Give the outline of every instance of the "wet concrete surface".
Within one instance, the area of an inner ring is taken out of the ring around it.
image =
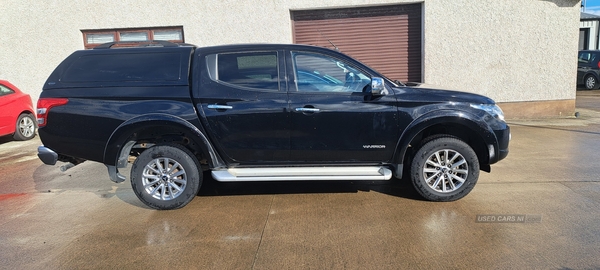
[[[304,182],[282,183],[217,183],[207,177],[199,195],[185,208],[172,211],[157,211],[146,208],[134,195],[128,182],[116,184],[109,181],[105,167],[99,163],[86,162],[62,173],[57,166],[45,166],[35,157],[39,139],[26,142],[0,140],[0,256],[0,269],[147,269],[170,268],[203,269],[466,269],[484,268],[507,269],[600,269],[600,91],[580,91],[577,102],[579,117],[559,120],[511,121],[513,137],[508,158],[492,166],[492,174],[482,172],[479,182],[468,196],[456,202],[435,203],[422,200],[408,182]]]

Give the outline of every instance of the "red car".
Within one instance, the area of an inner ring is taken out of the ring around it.
[[[24,93],[7,81],[3,80],[0,80],[0,136],[13,135],[14,140],[28,140],[35,137],[37,126],[35,112],[30,95]]]

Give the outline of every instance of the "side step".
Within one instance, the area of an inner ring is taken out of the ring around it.
[[[392,176],[391,170],[382,166],[371,166],[367,167],[288,167],[266,168],[232,168],[225,170],[218,170],[212,171],[213,178],[221,182],[261,181],[291,181],[314,180],[389,180]]]

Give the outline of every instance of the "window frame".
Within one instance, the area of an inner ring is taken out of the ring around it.
[[[136,28],[125,28],[103,29],[87,29],[81,30],[83,36],[84,48],[87,49],[92,49],[102,44],[103,43],[88,43],[88,35],[93,34],[113,34],[113,42],[121,42],[121,34],[126,33],[146,33],[148,40],[146,41],[150,41],[154,40],[154,31],[178,31],[181,35],[181,39],[166,40],[175,43],[185,43],[185,38],[183,28],[183,26],[168,26],[166,27],[158,27]],[[133,44],[141,41],[125,41]]]

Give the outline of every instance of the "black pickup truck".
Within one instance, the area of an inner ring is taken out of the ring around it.
[[[216,181],[385,180],[406,175],[424,198],[434,201],[450,201],[460,199],[470,192],[478,179],[480,170],[490,172],[490,165],[507,156],[510,133],[500,108],[489,98],[474,94],[410,86],[388,79],[371,68],[340,52],[320,47],[284,44],[258,44],[205,47],[164,42],[154,42],[140,47],[120,49],[117,43],[106,43],[92,50],[76,51],[64,60],[49,77],[44,86],[38,104],[39,135],[44,145],[38,148],[40,160],[52,166],[58,161],[76,164],[89,160],[106,164],[111,181],[122,182],[127,178],[118,172],[133,160],[130,179],[135,194],[148,206],[157,209],[173,209],[183,207],[195,197],[203,181],[203,170],[210,170]]]

